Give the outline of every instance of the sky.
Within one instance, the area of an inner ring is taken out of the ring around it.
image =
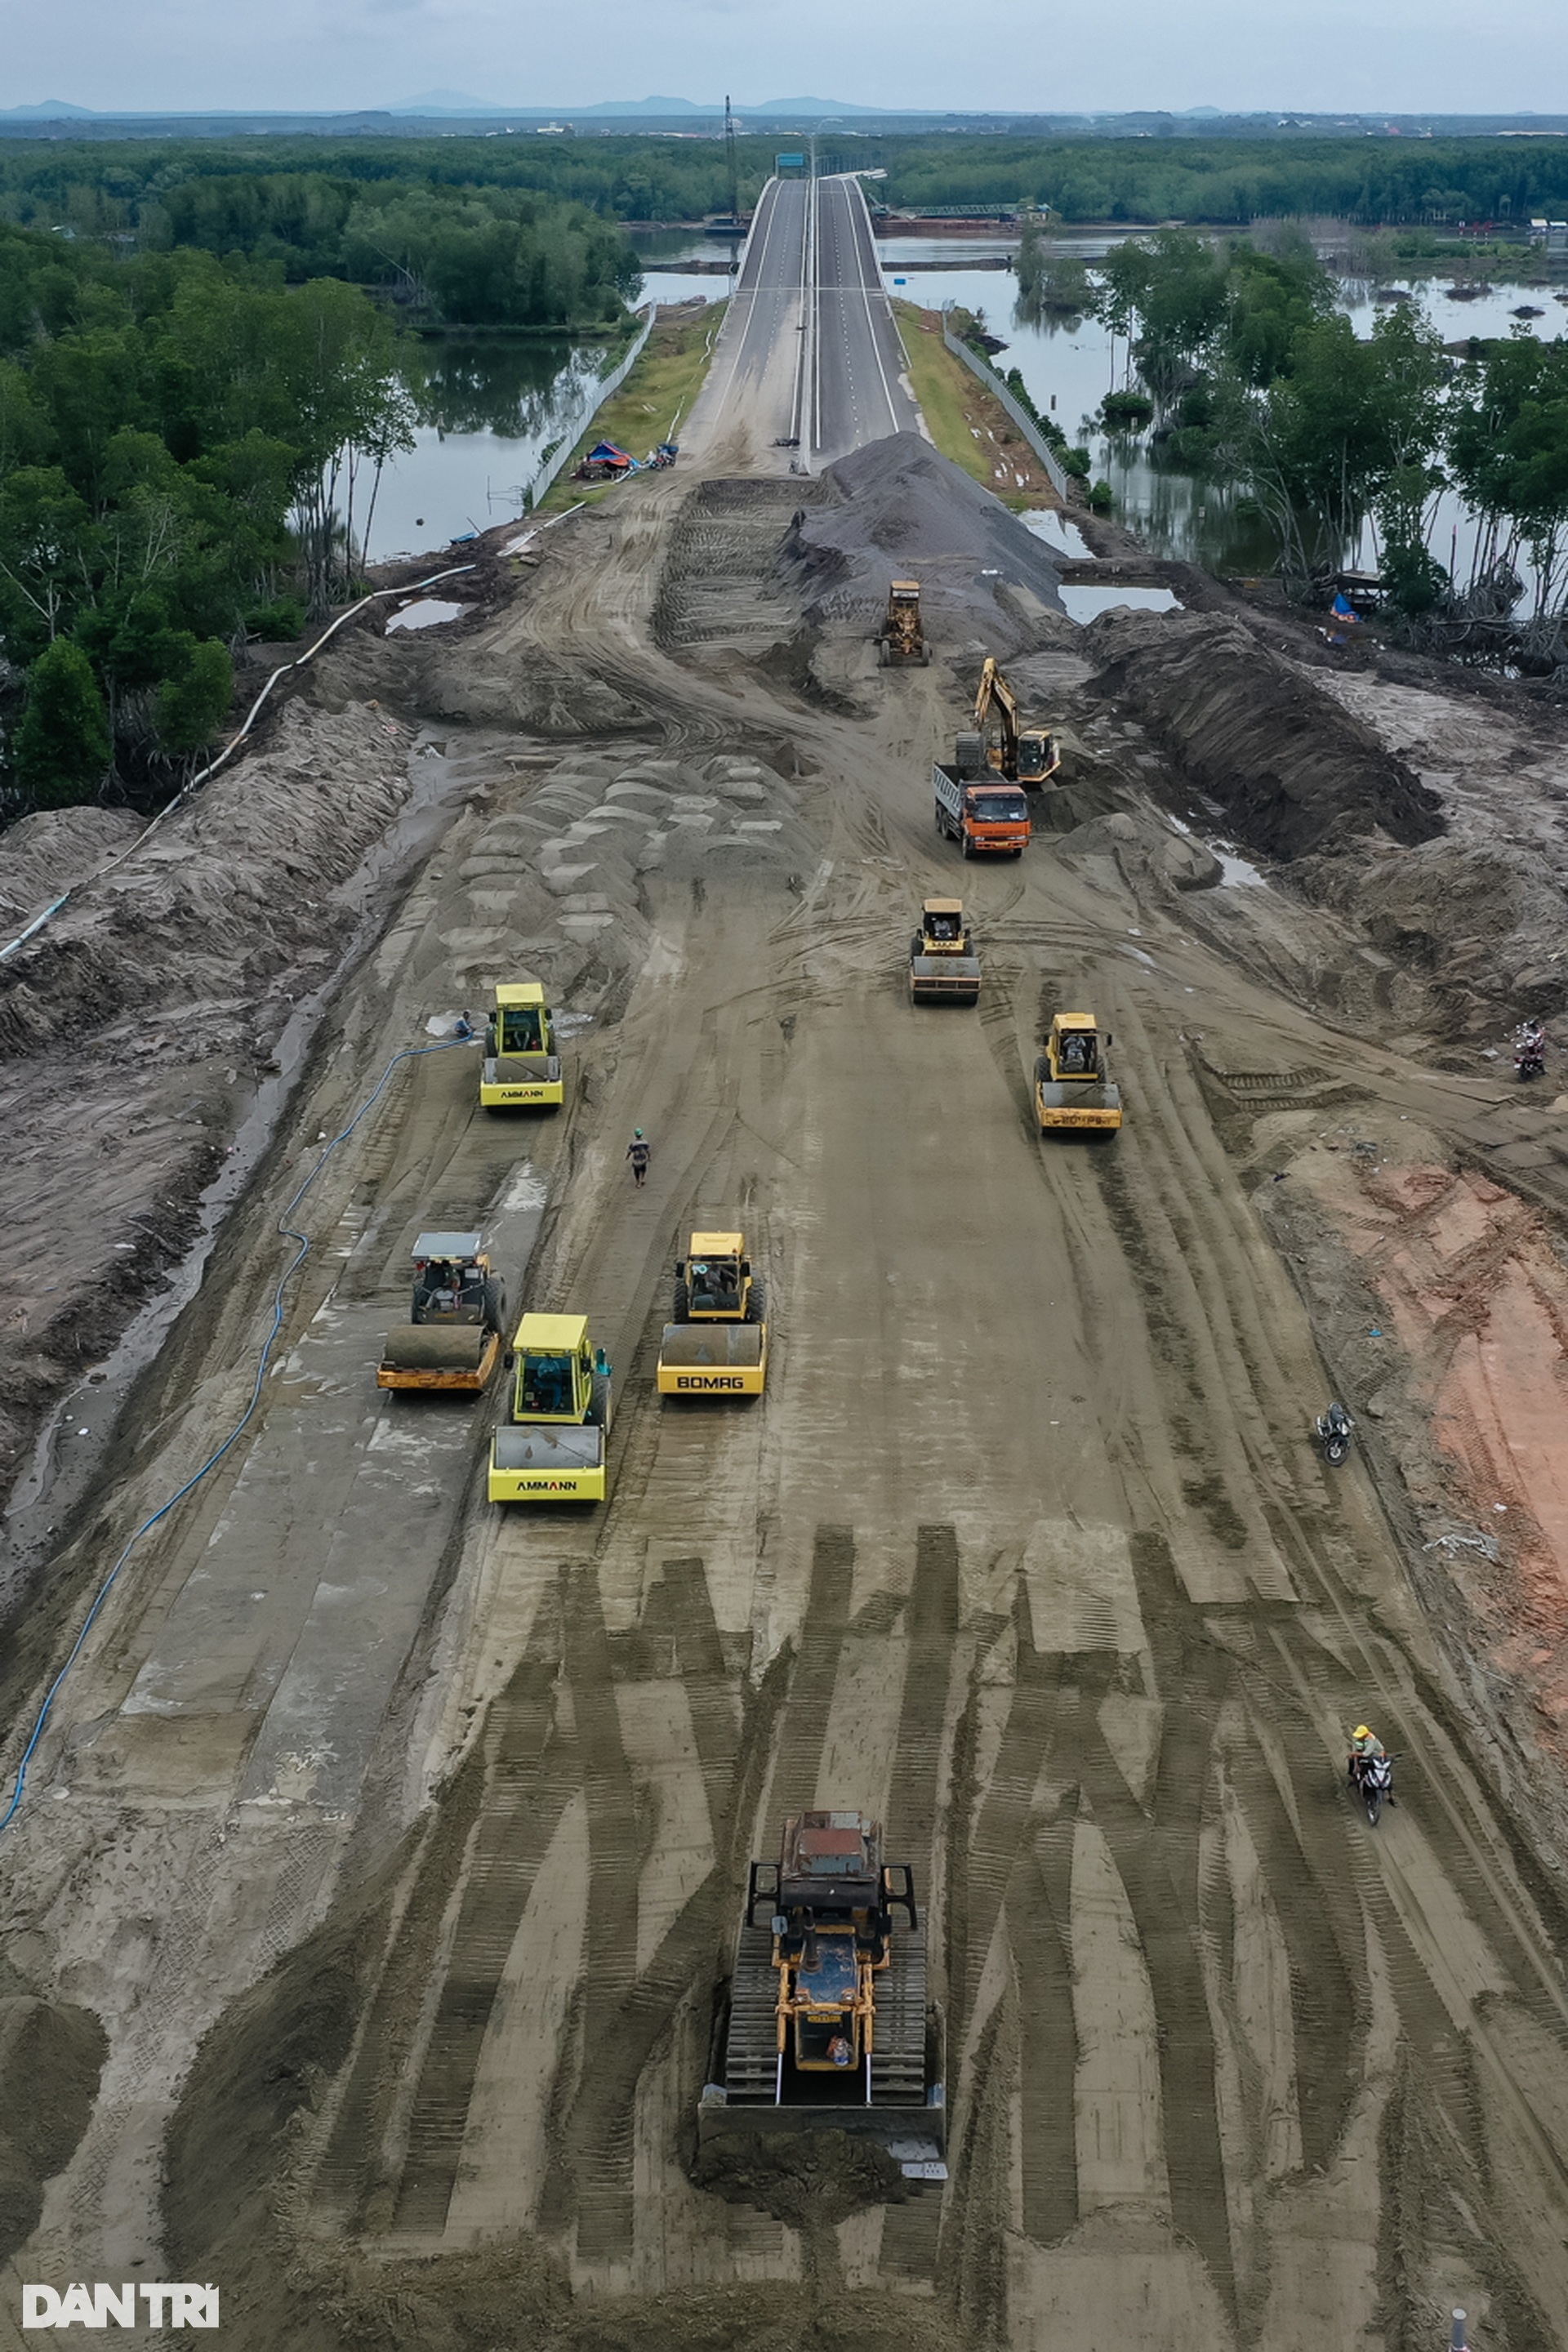
[[[1114,10],[1043,7],[1037,0],[596,0],[593,8],[559,9],[515,0],[269,0],[263,8],[210,0],[0,0],[0,108],[58,98],[101,110],[335,110],[393,105],[435,88],[477,94],[486,104],[566,108],[658,92],[753,104],[805,91],[868,107],[1052,111],[1213,107],[1368,112],[1568,110],[1568,10],[1557,0],[1513,0],[1502,39],[1473,0],[1120,0]]]

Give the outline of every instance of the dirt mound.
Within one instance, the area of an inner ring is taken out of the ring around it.
[[[0,1060],[91,1034],[99,1041],[117,1015],[134,1007],[189,1008],[195,998],[228,1015],[228,1026],[250,1023],[256,998],[302,950],[329,948],[352,929],[353,914],[329,898],[413,796],[406,730],[371,709],[327,714],[297,701],[285,709],[268,748],[237,762],[171,817],[132,859],[79,894],[39,936],[0,966]]]
[[[19,1996],[0,2000],[0,2259],[8,2259],[30,2236],[41,2211],[45,2184],[68,2163],[89,2121],[108,2044],[100,2021],[86,2009]]]
[[[109,858],[130,845],[144,821],[127,813],[91,808],[38,813],[23,819],[0,836],[0,934],[19,928],[61,890],[81,882]]]
[[[1236,621],[1207,614],[1163,615],[1119,611],[1105,614],[1084,632],[1085,649],[1101,665],[1093,690],[1133,714],[1185,770],[1198,792],[1222,806],[1233,828],[1251,846],[1286,858],[1334,849],[1348,837],[1380,833],[1405,845],[1428,841],[1443,832],[1440,802],[1404,761],[1390,753],[1367,727],[1288,663],[1268,653]]]
[[[889,578],[904,572],[921,581],[927,633],[944,648],[977,642],[1004,656],[1037,642],[1045,615],[1064,616],[1051,552],[986,489],[914,433],[902,433],[866,446],[830,467],[821,479],[826,495],[802,511],[786,541],[783,559],[813,626],[837,635],[870,635],[886,607]]]
[[[908,2193],[900,2164],[885,2148],[868,2139],[840,2131],[784,2137],[753,2133],[721,2137],[699,2149],[691,2175],[698,2186],[730,2201],[753,2205],[797,2231],[838,2222],[868,2207],[902,2201]]]
[[[1488,1031],[1495,1028],[1500,1008],[1512,1015],[1560,1013],[1568,1003],[1568,969],[1560,960],[1563,914],[1563,894],[1544,872],[1502,851],[1472,848],[1453,841],[1434,841],[1402,856],[1384,855],[1366,866],[1330,858],[1310,861],[1305,878],[1312,895],[1347,915],[1405,973],[1424,980],[1444,1009],[1447,1024]]]

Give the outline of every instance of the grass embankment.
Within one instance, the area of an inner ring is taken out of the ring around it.
[[[572,480],[573,468],[600,439],[608,439],[641,460],[664,438],[680,439],[680,425],[704,378],[726,305],[713,301],[698,313],[658,319],[626,383],[594,415],[563,469],[536,511],[542,514],[559,512],[563,507],[621,493],[616,483],[587,488]]]
[[[1061,503],[1035,455],[1000,404],[945,346],[941,313],[924,310],[909,301],[893,303],[910,361],[910,381],[936,447],[1012,507],[1058,506]]]

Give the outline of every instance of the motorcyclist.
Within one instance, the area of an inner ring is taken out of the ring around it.
[[[1367,1725],[1363,1724],[1355,1727],[1352,1736],[1349,1761],[1348,1779],[1352,1785],[1360,1788],[1364,1769],[1367,1763],[1384,1757],[1386,1751],[1384,1745]]]

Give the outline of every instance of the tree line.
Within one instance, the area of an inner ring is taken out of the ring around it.
[[[470,205],[531,192],[612,221],[693,220],[727,205],[726,157],[721,140],[623,133],[543,137],[528,131],[510,136],[422,138],[241,137],[229,140],[0,142],[0,215],[25,226],[208,245],[341,272],[341,240],[354,209],[388,186]],[[822,169],[882,169],[873,194],[895,207],[1049,205],[1063,220],[1194,221],[1224,225],[1311,214],[1384,224],[1511,222],[1568,211],[1568,141],[1474,138],[1157,139],[887,134],[851,139],[831,131],[817,142]],[[776,139],[752,134],[737,140],[742,203],[751,205],[772,168]],[[496,217],[545,229],[501,208]],[[216,180],[231,185],[205,194],[198,184]]]
[[[1469,628],[1489,610],[1506,623],[1520,591],[1514,567],[1527,552],[1536,578],[1533,622],[1544,646],[1568,607],[1568,340],[1541,341],[1522,328],[1457,359],[1413,303],[1391,307],[1363,340],[1335,304],[1335,285],[1300,233],[1276,231],[1270,251],[1245,239],[1216,245],[1176,228],[1124,243],[1098,265],[1091,303],[1124,350],[1168,458],[1243,482],[1275,528],[1286,575],[1303,586],[1339,567],[1370,516],[1377,529],[1381,572],[1395,608],[1408,616],[1446,614]],[[1481,524],[1471,577],[1454,581],[1429,544],[1436,499],[1451,487]],[[1107,423],[1139,421],[1122,393],[1107,401]]]
[[[195,250],[129,254],[0,226],[0,803],[13,811],[94,798],[114,779],[127,796],[145,800],[168,788],[213,738],[233,698],[232,647],[247,635],[289,635],[345,590],[353,567],[357,496],[363,529],[384,458],[411,443],[412,406],[395,373],[394,320],[359,289],[324,277],[289,289],[279,268]]]

